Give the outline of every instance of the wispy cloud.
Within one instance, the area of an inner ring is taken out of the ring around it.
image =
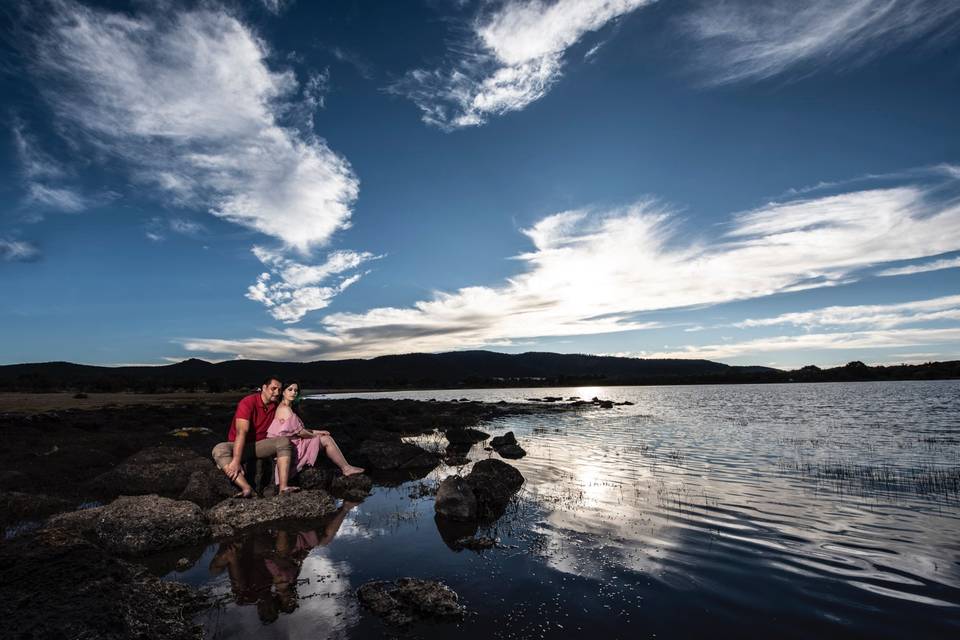
[[[93,202],[76,189],[62,184],[63,179],[68,177],[69,173],[61,163],[55,160],[41,148],[34,136],[29,133],[23,121],[14,115],[11,119],[11,129],[26,193],[23,203],[31,208],[47,209],[71,213],[77,213],[89,207]],[[34,219],[38,221],[42,216],[34,215]]]
[[[11,262],[26,262],[34,260],[39,257],[39,252],[35,245],[29,242],[7,238],[0,238],[0,260]]]
[[[768,318],[748,319],[731,325],[740,328],[748,328],[785,325],[791,325],[807,329],[827,327],[848,327],[852,326],[874,329],[888,329],[903,325],[946,320],[960,320],[960,294],[930,299],[891,304],[832,306],[809,311],[788,313]]]
[[[471,25],[469,41],[461,44],[449,68],[428,70],[416,68],[391,87],[392,91],[410,98],[421,109],[423,122],[448,130],[483,124],[490,117],[521,110],[546,94],[561,75],[566,51],[586,34],[597,30],[614,20],[655,0],[559,0],[552,2],[537,0],[507,0],[480,14]]]
[[[354,273],[348,276],[342,274],[356,269],[366,262],[380,257],[368,252],[358,252],[343,250],[331,252],[324,263],[317,265],[307,265],[289,259],[281,254],[262,247],[254,247],[253,252],[270,271],[261,273],[256,282],[248,288],[246,298],[263,303],[274,318],[286,323],[298,322],[309,312],[327,307],[334,297],[359,280],[362,274]],[[325,286],[319,286],[331,279],[337,280]]]
[[[322,139],[278,124],[297,95],[298,83],[292,72],[270,70],[267,45],[228,11],[208,5],[191,12],[160,11],[133,16],[89,8],[68,0],[53,3],[55,10],[33,44],[32,59],[47,98],[62,121],[76,127],[102,151],[127,162],[135,179],[155,186],[176,204],[206,208],[213,214],[278,239],[304,253],[327,242],[335,231],[347,227],[359,184],[348,162],[330,149]]]
[[[88,200],[80,193],[70,188],[49,186],[35,182],[28,185],[26,203],[70,213],[75,213],[85,210],[89,205]]]
[[[407,308],[375,308],[363,313],[335,313],[323,318],[320,331],[297,329],[280,331],[265,339],[230,341],[188,340],[187,349],[259,357],[312,358],[323,356],[366,356],[403,351],[441,351],[533,337],[596,334],[661,327],[660,323],[643,320],[644,312],[717,304],[851,281],[864,268],[874,265],[960,250],[960,204],[932,197],[936,187],[907,185],[900,187],[859,191],[819,198],[774,203],[733,216],[724,234],[714,238],[681,236],[681,225],[670,209],[650,200],[610,211],[576,210],[550,215],[524,231],[534,248],[516,259],[527,268],[499,286],[474,286],[451,293],[440,292]]]
[[[160,242],[166,239],[168,232],[190,237],[197,237],[206,231],[206,228],[201,224],[194,221],[178,217],[168,218],[167,219],[155,216],[149,219],[145,224],[145,234],[148,239],[155,242]]]
[[[794,0],[768,0],[764,2],[749,0],[728,0],[704,2],[695,10],[685,16],[682,24],[687,32],[700,42],[700,67],[705,70],[707,83],[716,84],[762,80],[789,72],[808,73],[823,68],[835,70],[860,64],[900,46],[910,43],[932,44],[939,38],[956,37],[960,5],[953,0],[808,0],[799,3]]]
[[[881,349],[914,347],[932,345],[960,345],[960,327],[939,329],[927,328],[818,333],[758,338],[739,342],[682,347],[674,350],[668,350],[647,354],[651,358],[698,358],[720,360],[743,356],[752,356],[773,352],[797,352],[817,350]]]
[[[876,273],[877,276],[893,276],[906,275],[955,268],[960,268],[960,256],[953,258],[947,258],[934,261],[883,270]]]

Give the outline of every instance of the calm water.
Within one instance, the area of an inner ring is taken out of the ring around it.
[[[421,624],[406,632],[410,637],[513,638],[601,635],[607,637],[754,636],[806,637],[815,634],[872,637],[956,637],[960,630],[960,381],[937,382],[657,387],[624,387],[413,392],[391,397],[514,401],[543,395],[597,397],[636,403],[610,410],[586,409],[559,415],[508,418],[483,427],[494,436],[512,429],[529,455],[513,463],[527,479],[519,497],[499,522],[478,532],[499,539],[500,547],[481,553],[450,550],[434,521],[432,496],[415,497],[458,469],[441,467],[424,478],[395,487],[378,487],[362,505],[346,504],[333,518],[310,528],[261,531],[233,544],[209,546],[191,569],[169,577],[212,586],[226,604],[202,617],[209,633],[220,637],[345,638],[382,637],[387,628],[359,607],[352,593],[365,581],[406,576],[442,579],[457,592],[471,613],[462,625]],[[474,461],[494,454],[478,445],[469,454]],[[444,447],[442,438],[419,438],[425,447]]]

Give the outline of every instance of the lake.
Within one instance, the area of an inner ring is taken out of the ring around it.
[[[513,431],[528,456],[511,462],[527,481],[500,521],[477,532],[499,540],[496,548],[481,552],[451,550],[444,541],[458,532],[438,531],[430,492],[444,476],[470,469],[441,466],[424,478],[393,486],[377,486],[361,504],[346,503],[335,516],[311,527],[262,529],[232,543],[207,546],[191,568],[170,573],[169,578],[211,587],[224,603],[201,617],[209,635],[218,637],[343,638],[381,637],[391,631],[359,606],[353,593],[365,581],[406,576],[440,579],[456,591],[470,612],[461,624],[420,624],[403,633],[417,638],[664,637],[734,635],[739,636],[960,637],[960,381],[866,383],[507,389],[358,394],[352,396],[516,401],[547,396],[598,398],[635,403],[610,409],[589,407],[559,414],[513,416],[480,427],[492,435]],[[473,461],[496,455],[479,444],[468,453]],[[426,448],[444,447],[442,436],[415,439]]]

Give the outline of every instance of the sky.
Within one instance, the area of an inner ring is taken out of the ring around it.
[[[471,349],[599,354],[651,358],[703,358],[731,364],[781,367],[911,363],[960,358],[960,5],[953,0],[550,0],[375,2],[277,0],[92,2],[87,0],[7,1],[0,10],[0,364],[62,360],[90,364],[163,364],[188,358],[308,361]]]

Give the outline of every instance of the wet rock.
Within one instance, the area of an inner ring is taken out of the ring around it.
[[[234,528],[228,525],[218,524],[210,525],[210,535],[212,539],[217,541],[232,537],[237,533]]]
[[[490,442],[490,446],[496,450],[500,447],[507,445],[514,445],[518,443],[513,432],[511,431],[501,436],[494,437]]]
[[[103,512],[104,506],[96,507],[63,513],[52,516],[44,523],[44,528],[57,528],[73,532],[79,535],[83,535],[95,533],[96,527]]]
[[[283,494],[271,498],[253,499],[232,498],[225,500],[207,511],[207,521],[212,525],[227,525],[237,530],[264,523],[282,520],[308,520],[319,519],[336,510],[335,502],[327,492],[320,490],[303,490],[295,493]]]
[[[459,428],[457,429],[447,429],[444,433],[449,443],[456,445],[461,444],[473,444],[488,439],[490,435],[477,429],[469,428]]]
[[[435,511],[437,515],[453,520],[468,521],[476,520],[478,515],[478,508],[477,499],[470,484],[463,477],[451,476],[440,482],[435,499]]]
[[[455,545],[461,548],[476,551],[486,550],[495,547],[497,542],[493,539],[485,536],[475,537],[469,536],[471,537],[464,537],[456,540]]]
[[[237,488],[232,484],[223,472],[212,465],[208,470],[200,471],[195,471],[190,475],[187,485],[179,497],[180,500],[186,500],[194,503],[204,508],[208,508],[233,495],[237,492]]]
[[[376,581],[367,583],[358,588],[357,596],[361,603],[388,624],[402,627],[421,620],[439,620],[454,621],[463,618],[464,608],[459,604],[457,594],[451,589],[441,582],[411,578],[401,578],[395,581]]]
[[[502,515],[510,499],[522,485],[524,480],[522,474],[509,464],[495,459],[487,459],[476,463],[470,473],[466,477],[452,476],[442,480],[435,501],[435,510],[438,515],[449,520],[470,521],[493,521]]]
[[[458,544],[459,540],[473,537],[476,533],[479,527],[477,520],[470,520],[466,521],[458,520],[453,520],[437,514],[434,519],[439,534],[444,543],[452,550],[457,552],[462,551],[463,547]]]
[[[523,484],[524,479],[521,473],[509,464],[496,459],[486,459],[476,463],[466,479],[472,488],[478,503],[478,515],[481,521],[493,521],[501,516],[510,500]]]
[[[365,467],[386,470],[435,468],[441,460],[438,455],[427,451],[413,444],[394,441],[385,441],[365,440],[356,451],[366,462]]]
[[[418,499],[436,495],[438,488],[436,485],[421,482],[414,486],[408,494],[411,499]]]
[[[122,496],[103,508],[95,530],[97,538],[108,550],[127,555],[141,555],[169,548],[199,543],[208,536],[209,530],[200,507],[191,502],[174,500],[154,495],[140,496]]]
[[[186,571],[192,567],[193,563],[187,557],[183,557],[178,559],[176,563],[176,570],[180,572]]]
[[[361,502],[369,495],[372,488],[372,481],[366,474],[355,474],[350,476],[337,476],[331,483],[330,493],[336,497],[353,502]]]
[[[177,447],[160,446],[145,449],[129,457],[116,467],[92,479],[87,485],[87,489],[99,495],[114,496],[119,494],[130,495],[160,494],[170,496],[178,496],[183,492],[190,480],[192,473],[196,471],[206,471],[215,465],[211,459],[201,457],[191,450]]]
[[[624,401],[615,403],[614,402],[615,406],[634,406],[634,403],[629,401]]]
[[[597,403],[595,403],[598,407],[602,408],[607,409],[613,408],[614,404],[612,401],[607,400],[604,400]]]
[[[526,455],[526,451],[517,444],[506,444],[496,449],[496,452],[502,457],[510,459],[518,459],[523,457]]]
[[[190,623],[192,616],[207,604],[203,593],[185,585],[157,579],[141,567],[123,561],[78,536],[62,529],[52,528],[23,539],[14,540],[0,545],[0,618],[4,619],[3,636],[11,638],[45,640],[53,638],[94,638],[107,640],[142,639],[194,640],[202,635],[202,629]]]

